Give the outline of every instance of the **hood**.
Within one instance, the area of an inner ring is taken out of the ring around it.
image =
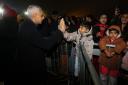
[[[121,37],[121,31],[119,26],[115,25],[111,25],[108,29],[107,28],[106,35],[109,36],[109,29],[114,29],[118,31],[119,33],[117,37],[117,38]]]

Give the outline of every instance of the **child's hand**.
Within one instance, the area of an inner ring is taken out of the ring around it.
[[[111,51],[110,53],[108,50],[105,50],[105,53],[107,57],[112,57]]]
[[[114,56],[115,54],[115,52],[111,52],[111,56]]]

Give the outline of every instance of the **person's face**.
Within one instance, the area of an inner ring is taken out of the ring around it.
[[[110,31],[109,33],[109,37],[114,39],[117,38],[118,34],[116,31]]]
[[[128,14],[124,14],[123,16],[122,14],[121,20],[122,25],[123,24],[127,24],[128,22]]]
[[[101,24],[106,24],[107,22],[107,15],[101,15],[99,20]]]
[[[82,26],[81,25],[79,29],[80,33],[85,33],[89,32],[89,29],[85,28],[87,27]]]
[[[88,22],[92,22],[92,19],[90,17],[86,17],[86,21]]]
[[[40,11],[36,13],[34,19],[35,17],[36,24],[41,24],[45,17],[42,11]]]

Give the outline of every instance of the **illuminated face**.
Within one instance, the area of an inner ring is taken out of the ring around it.
[[[41,24],[42,22],[45,18],[44,13],[42,11],[38,11],[40,12],[35,13],[34,17],[36,25],[37,24]]]
[[[89,32],[89,29],[86,28],[88,27],[80,26],[79,31],[81,33],[85,33]]]
[[[117,32],[113,30],[114,31],[110,31],[109,33],[109,37],[113,38],[117,38],[118,34]]]
[[[106,24],[107,22],[107,15],[103,14],[105,15],[101,15],[99,20],[101,24]]]
[[[124,14],[123,16],[122,14],[121,20],[122,24],[127,24],[128,22],[128,14]]]

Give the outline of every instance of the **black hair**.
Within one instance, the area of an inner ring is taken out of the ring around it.
[[[116,29],[109,29],[109,33],[112,31],[114,31],[119,34],[119,31]]]
[[[82,26],[87,27],[85,28],[90,30],[91,28],[91,24],[87,22],[83,22],[79,24],[81,25],[79,26]]]

